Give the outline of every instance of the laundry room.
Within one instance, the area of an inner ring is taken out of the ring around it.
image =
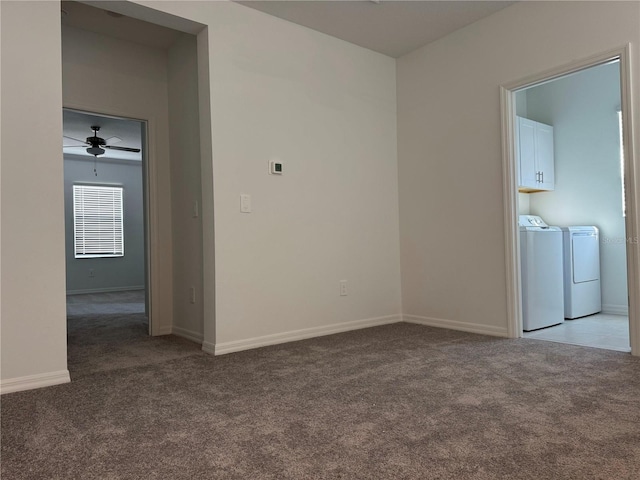
[[[518,200],[521,230],[521,257],[524,337],[605,348],[629,352],[628,295],[627,291],[625,209],[620,82],[620,65],[618,60],[595,66],[521,90],[516,93],[516,148],[519,167]],[[548,233],[544,238],[556,253],[545,250],[546,259],[533,269],[531,265],[532,246],[544,236],[534,236],[535,231]],[[538,272],[542,264],[546,270],[537,280],[548,287],[531,287],[532,273]],[[549,285],[558,284],[558,272],[562,272],[562,310],[558,304],[557,288]],[[536,322],[527,308],[540,305],[543,319]]]

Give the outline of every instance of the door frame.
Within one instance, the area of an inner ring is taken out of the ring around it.
[[[629,326],[631,354],[640,357],[640,293],[638,292],[640,267],[640,246],[637,217],[639,211],[636,173],[637,169],[633,133],[633,109],[631,84],[631,45],[627,44],[620,47],[517,80],[500,86],[500,97],[502,140],[504,219],[507,301],[507,333],[510,338],[522,338],[522,313],[520,247],[518,221],[517,170],[515,148],[515,92],[531,86],[538,85],[574,73],[618,59],[620,67],[621,106],[623,123],[623,142],[625,157],[624,181],[627,210],[625,221],[626,235],[631,241],[626,241],[627,273],[627,283],[629,306]]]
[[[158,277],[158,247],[159,243],[157,185],[157,167],[154,162],[155,154],[155,147],[153,139],[155,138],[155,119],[147,117],[139,112],[112,110],[103,106],[64,102],[63,108],[89,114],[137,121],[142,123],[144,127],[143,142],[142,172],[143,190],[144,242],[145,286],[145,305],[148,321],[148,335],[153,336],[162,334],[160,322],[154,313],[160,311],[158,303],[159,295],[158,288],[160,284]]]

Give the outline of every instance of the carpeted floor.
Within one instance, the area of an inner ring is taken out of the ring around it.
[[[168,360],[201,353],[200,346],[176,336],[166,336],[153,338],[148,336],[148,321],[145,315],[143,290],[77,295],[67,296],[68,367],[73,381],[85,376],[100,372],[164,362]]]
[[[215,357],[203,354],[198,348],[170,337],[139,340],[156,346],[146,350],[148,358],[119,365],[116,350],[95,350],[109,368],[86,370],[70,384],[2,396],[2,479],[8,479],[566,479],[640,479],[640,360],[624,353],[532,340],[509,340],[407,324],[396,324]],[[165,348],[183,352],[181,356],[154,357]]]
[[[81,319],[86,316],[98,314],[145,314],[145,290],[128,290],[123,291],[94,293],[67,295],[67,315],[69,319]]]

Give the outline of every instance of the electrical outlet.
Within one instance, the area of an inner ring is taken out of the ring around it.
[[[95,273],[94,269],[89,269],[89,277],[93,278],[94,276],[95,278]]]
[[[195,287],[190,287],[189,291],[190,293],[190,302],[191,304],[195,304],[196,302],[196,296]]]
[[[341,280],[340,283],[340,296],[346,296],[347,294],[347,280]]]

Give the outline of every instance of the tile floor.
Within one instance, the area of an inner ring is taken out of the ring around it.
[[[628,316],[605,314],[597,314],[573,320],[567,320],[562,324],[530,332],[524,332],[522,337],[542,340],[607,349],[626,352],[630,352]]]

